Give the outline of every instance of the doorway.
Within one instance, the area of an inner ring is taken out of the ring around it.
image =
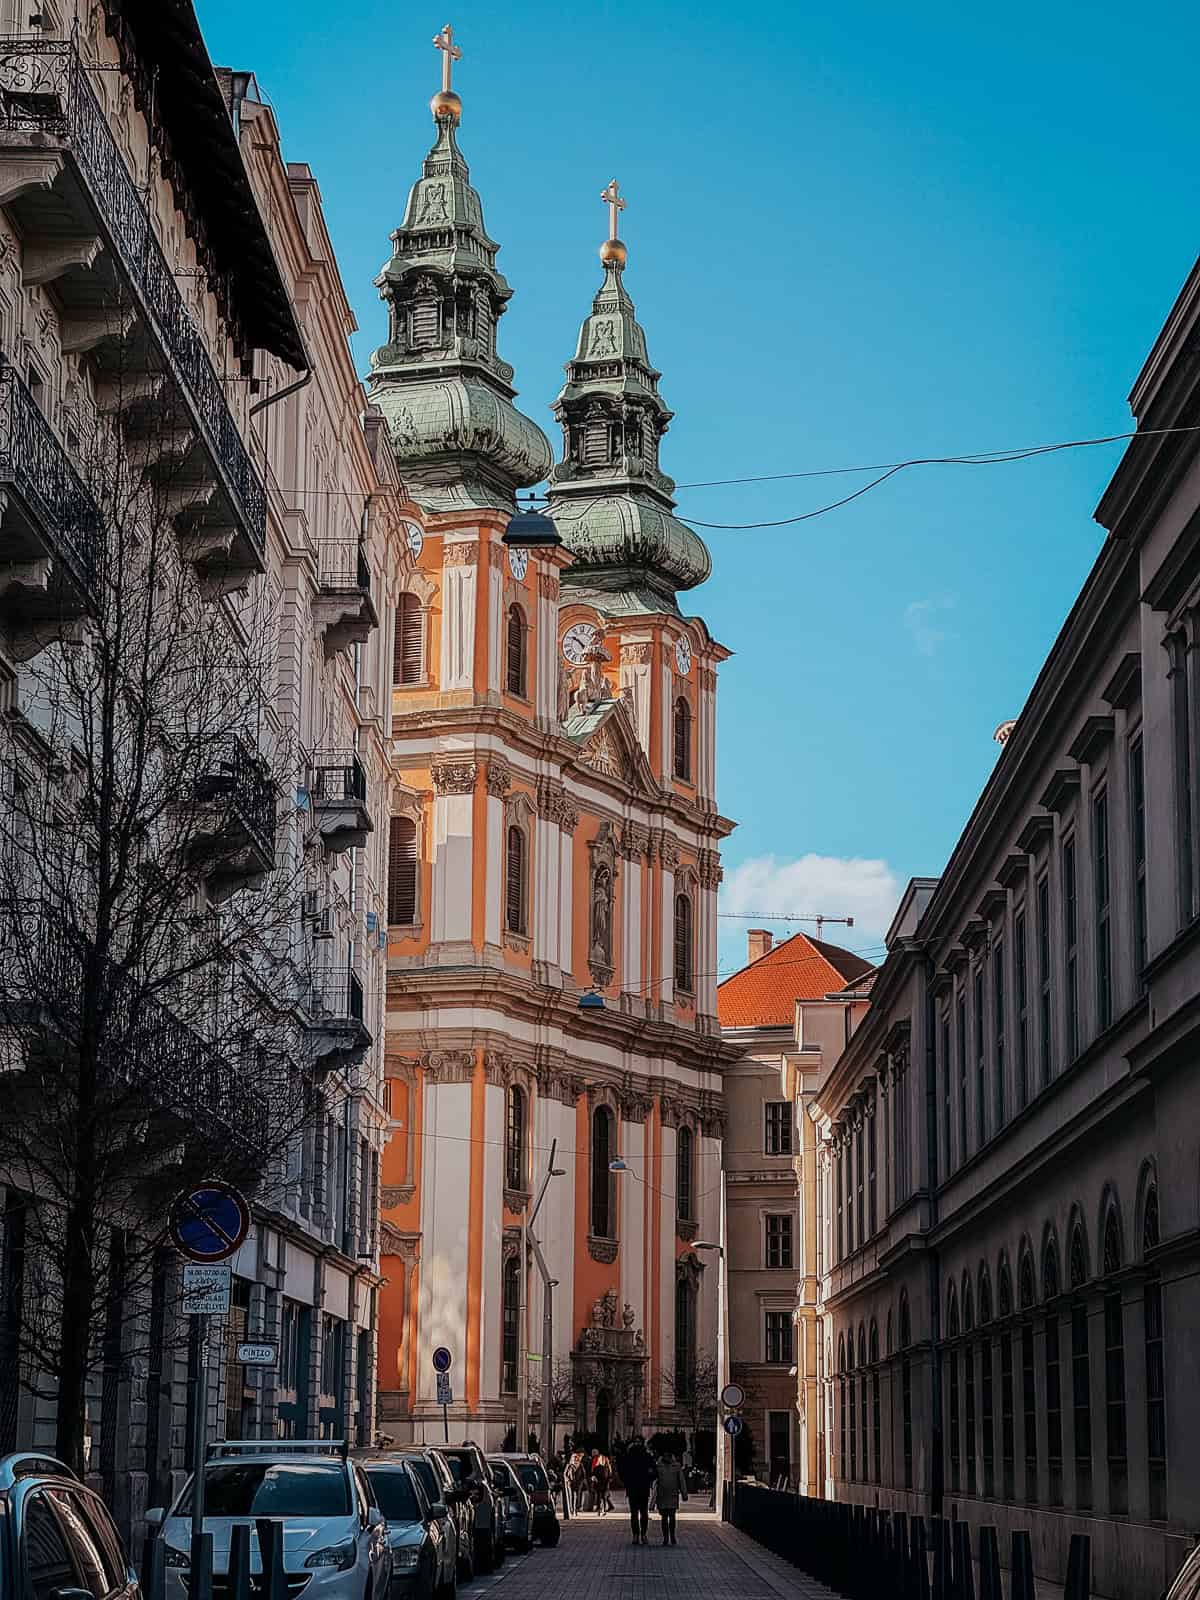
[[[612,1419],[612,1401],[608,1389],[600,1389],[597,1394],[596,1405],[595,1428],[599,1448],[606,1454],[609,1450]]]

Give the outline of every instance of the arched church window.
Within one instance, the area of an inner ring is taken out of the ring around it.
[[[1128,1478],[1124,1339],[1122,1291],[1118,1283],[1110,1281],[1106,1286],[1103,1304],[1103,1318],[1105,1345],[1105,1385],[1106,1441],[1109,1484],[1109,1510],[1119,1515],[1128,1510]],[[1120,1227],[1115,1203],[1110,1205],[1105,1218],[1102,1260],[1104,1274],[1107,1279],[1121,1271]]]
[[[523,935],[527,933],[527,862],[526,841],[524,833],[519,825],[513,824],[508,828],[506,845],[505,886],[506,928],[508,932]]]
[[[675,778],[685,781],[691,781],[691,747],[692,743],[691,710],[688,700],[683,695],[675,701],[673,735],[673,773]]]
[[[613,1114],[608,1106],[597,1106],[593,1112],[591,1132],[591,1230],[594,1237],[609,1238],[614,1237],[613,1190],[610,1162],[614,1159]]]
[[[522,1191],[525,1186],[526,1158],[526,1099],[524,1090],[520,1085],[514,1084],[508,1090],[506,1141],[506,1184],[511,1190]]]
[[[526,634],[525,619],[520,606],[514,603],[508,609],[506,625],[506,689],[508,693],[522,697],[526,696]]]
[[[1165,1374],[1163,1310],[1161,1284],[1154,1269],[1143,1286],[1143,1314],[1149,1504],[1149,1516],[1158,1522],[1166,1519],[1167,1477],[1165,1413]],[[1146,1191],[1143,1208],[1143,1253],[1154,1250],[1160,1242],[1159,1213],[1156,1185],[1151,1184]]]
[[[388,922],[395,925],[412,925],[416,922],[418,875],[417,829],[413,819],[406,817],[392,817],[390,821],[388,875]]]
[[[691,1128],[685,1125],[678,1128],[676,1147],[676,1214],[679,1219],[692,1220],[693,1190],[693,1136]]]
[[[693,916],[691,899],[685,892],[676,895],[674,917],[674,987],[681,992],[689,995],[693,989]]]
[[[502,1299],[502,1388],[505,1393],[515,1393],[517,1389],[517,1376],[519,1359],[520,1265],[517,1256],[512,1255],[505,1262],[503,1272]]]
[[[397,686],[412,686],[423,680],[423,610],[418,596],[407,592],[400,595],[396,613],[394,644],[393,683]]]
[[[675,1334],[674,1401],[678,1405],[691,1399],[695,1380],[696,1353],[695,1314],[696,1293],[693,1285],[685,1275],[676,1280],[675,1301]]]

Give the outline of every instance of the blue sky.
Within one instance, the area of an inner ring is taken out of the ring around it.
[[[821,9],[763,0],[755,9],[673,0],[459,2],[450,16],[466,55],[455,76],[465,102],[462,142],[515,296],[500,332],[528,413],[543,424],[599,275],[595,252],[605,227],[599,191],[615,173],[627,195],[628,281],[675,416],[663,463],[679,482],[808,471],[1118,432],[1129,424],[1125,397],[1200,245],[1193,75],[1200,25],[1190,5],[972,6],[852,0]],[[1017,711],[1100,543],[1091,513],[1119,454],[1115,445],[1012,466],[918,468],[829,516],[775,531],[707,532],[715,577],[683,601],[736,653],[722,671],[719,754],[721,808],[741,824],[725,850],[728,910],[856,914],[847,943],[872,950],[904,880],[940,870],[995,759],[994,725]],[[389,1],[195,0],[215,60],[255,71],[279,115],[288,157],[314,167],[357,319],[360,365],[383,334],[374,278],[432,135],[427,102],[439,79],[431,38],[446,16]],[[681,512],[694,520],[736,523],[786,518],[835,498],[865,480],[838,477],[680,492]],[[722,961],[737,961],[745,924],[723,923]]]

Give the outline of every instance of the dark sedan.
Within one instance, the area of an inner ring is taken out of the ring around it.
[[[454,1552],[446,1549],[438,1515],[446,1509],[437,1505],[431,1507],[410,1467],[400,1459],[367,1462],[366,1471],[374,1497],[387,1523],[387,1535],[392,1555],[392,1574],[388,1600],[453,1600],[457,1588]]]

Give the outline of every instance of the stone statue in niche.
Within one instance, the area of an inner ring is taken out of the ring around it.
[[[611,873],[607,866],[599,866],[593,875],[591,927],[591,947],[590,958],[592,963],[607,966],[611,964],[612,884]]]
[[[418,223],[443,222],[448,220],[445,184],[433,184],[426,190],[423,204]]]
[[[614,324],[612,320],[596,321],[593,327],[592,337],[589,355],[593,357],[611,355],[616,355]]]
[[[557,710],[559,722],[565,722],[570,716],[573,686],[573,674],[565,662],[560,662],[558,674]]]

